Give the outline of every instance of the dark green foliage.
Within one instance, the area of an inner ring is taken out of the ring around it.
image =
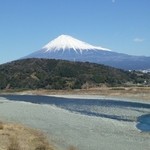
[[[109,86],[121,86],[131,83],[138,84],[149,83],[150,81],[150,75],[141,73],[124,71],[122,70],[102,65],[90,63],[72,62],[60,60],[46,59],[24,59],[22,60],[15,61],[6,64],[0,65],[0,89],[36,89],[42,88],[49,89],[73,89],[82,88],[83,85],[90,84],[94,86],[98,86],[102,84],[105,84]]]

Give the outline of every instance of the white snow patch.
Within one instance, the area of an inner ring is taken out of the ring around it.
[[[72,49],[77,53],[79,52],[76,50],[79,50],[81,54],[83,50],[103,50],[110,51],[110,49],[105,48],[98,46],[94,46],[79,40],[72,37],[73,36],[65,35],[61,35],[55,39],[51,41],[42,48],[47,50],[44,52],[51,51],[58,51],[62,49],[63,49],[64,52],[67,49]]]

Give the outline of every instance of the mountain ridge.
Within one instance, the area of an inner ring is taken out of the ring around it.
[[[112,67],[114,67],[126,70],[145,70],[150,69],[150,57],[142,56],[137,56],[120,53],[115,52],[109,49],[95,46],[89,44],[76,39],[70,36],[66,35],[61,35],[47,44],[41,49],[30,54],[24,57],[25,58],[37,58],[56,59],[67,60],[71,61],[75,61],[88,62],[101,64],[108,65]]]
[[[104,85],[107,86],[125,86],[129,84],[145,84],[145,83],[149,84],[150,82],[150,75],[148,74],[140,73],[140,76],[138,75],[134,72],[130,72],[119,69],[114,68],[107,66],[86,62],[72,62],[63,60],[47,59],[43,59],[34,58],[30,59],[24,59],[11,62],[6,64],[0,65],[0,89],[41,89],[39,88],[46,89],[77,89],[95,87]]]

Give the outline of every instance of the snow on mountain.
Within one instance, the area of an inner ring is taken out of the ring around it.
[[[60,36],[50,42],[43,47],[44,50],[45,48],[45,52],[52,51],[57,51],[61,50],[65,51],[66,50],[71,49],[78,53],[79,50],[81,54],[83,50],[105,50],[110,51],[109,49],[101,47],[95,46],[89,44],[74,38],[72,36],[66,35],[60,35]]]
[[[87,43],[74,38],[68,35],[61,35],[44,46],[44,47],[37,51],[23,58],[36,58],[53,59],[57,59],[73,61],[88,62],[102,64],[110,66],[127,70],[145,70],[150,68],[150,57],[138,56],[134,56],[126,54],[114,52],[109,49],[101,47],[91,45]]]

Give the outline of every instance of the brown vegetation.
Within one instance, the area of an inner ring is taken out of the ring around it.
[[[0,123],[0,150],[54,150],[53,146],[48,143],[45,136],[41,133],[35,130],[28,128],[25,127],[20,125],[12,124],[5,124],[1,122]]]
[[[59,96],[66,95],[76,95],[74,96],[81,95],[86,96],[84,95],[100,96],[118,98],[125,98],[141,100],[150,100],[150,87],[107,87],[103,86],[105,87],[93,88],[84,89],[66,90],[46,90],[42,89],[38,90],[32,90],[26,91],[16,92],[16,94],[24,93],[25,94],[45,95],[54,95]],[[7,91],[5,94],[9,94]],[[10,93],[12,93],[11,91]]]
[[[69,146],[68,150],[77,150],[77,148],[73,146]]]
[[[3,124],[4,123],[0,122],[0,130],[3,130]]]

